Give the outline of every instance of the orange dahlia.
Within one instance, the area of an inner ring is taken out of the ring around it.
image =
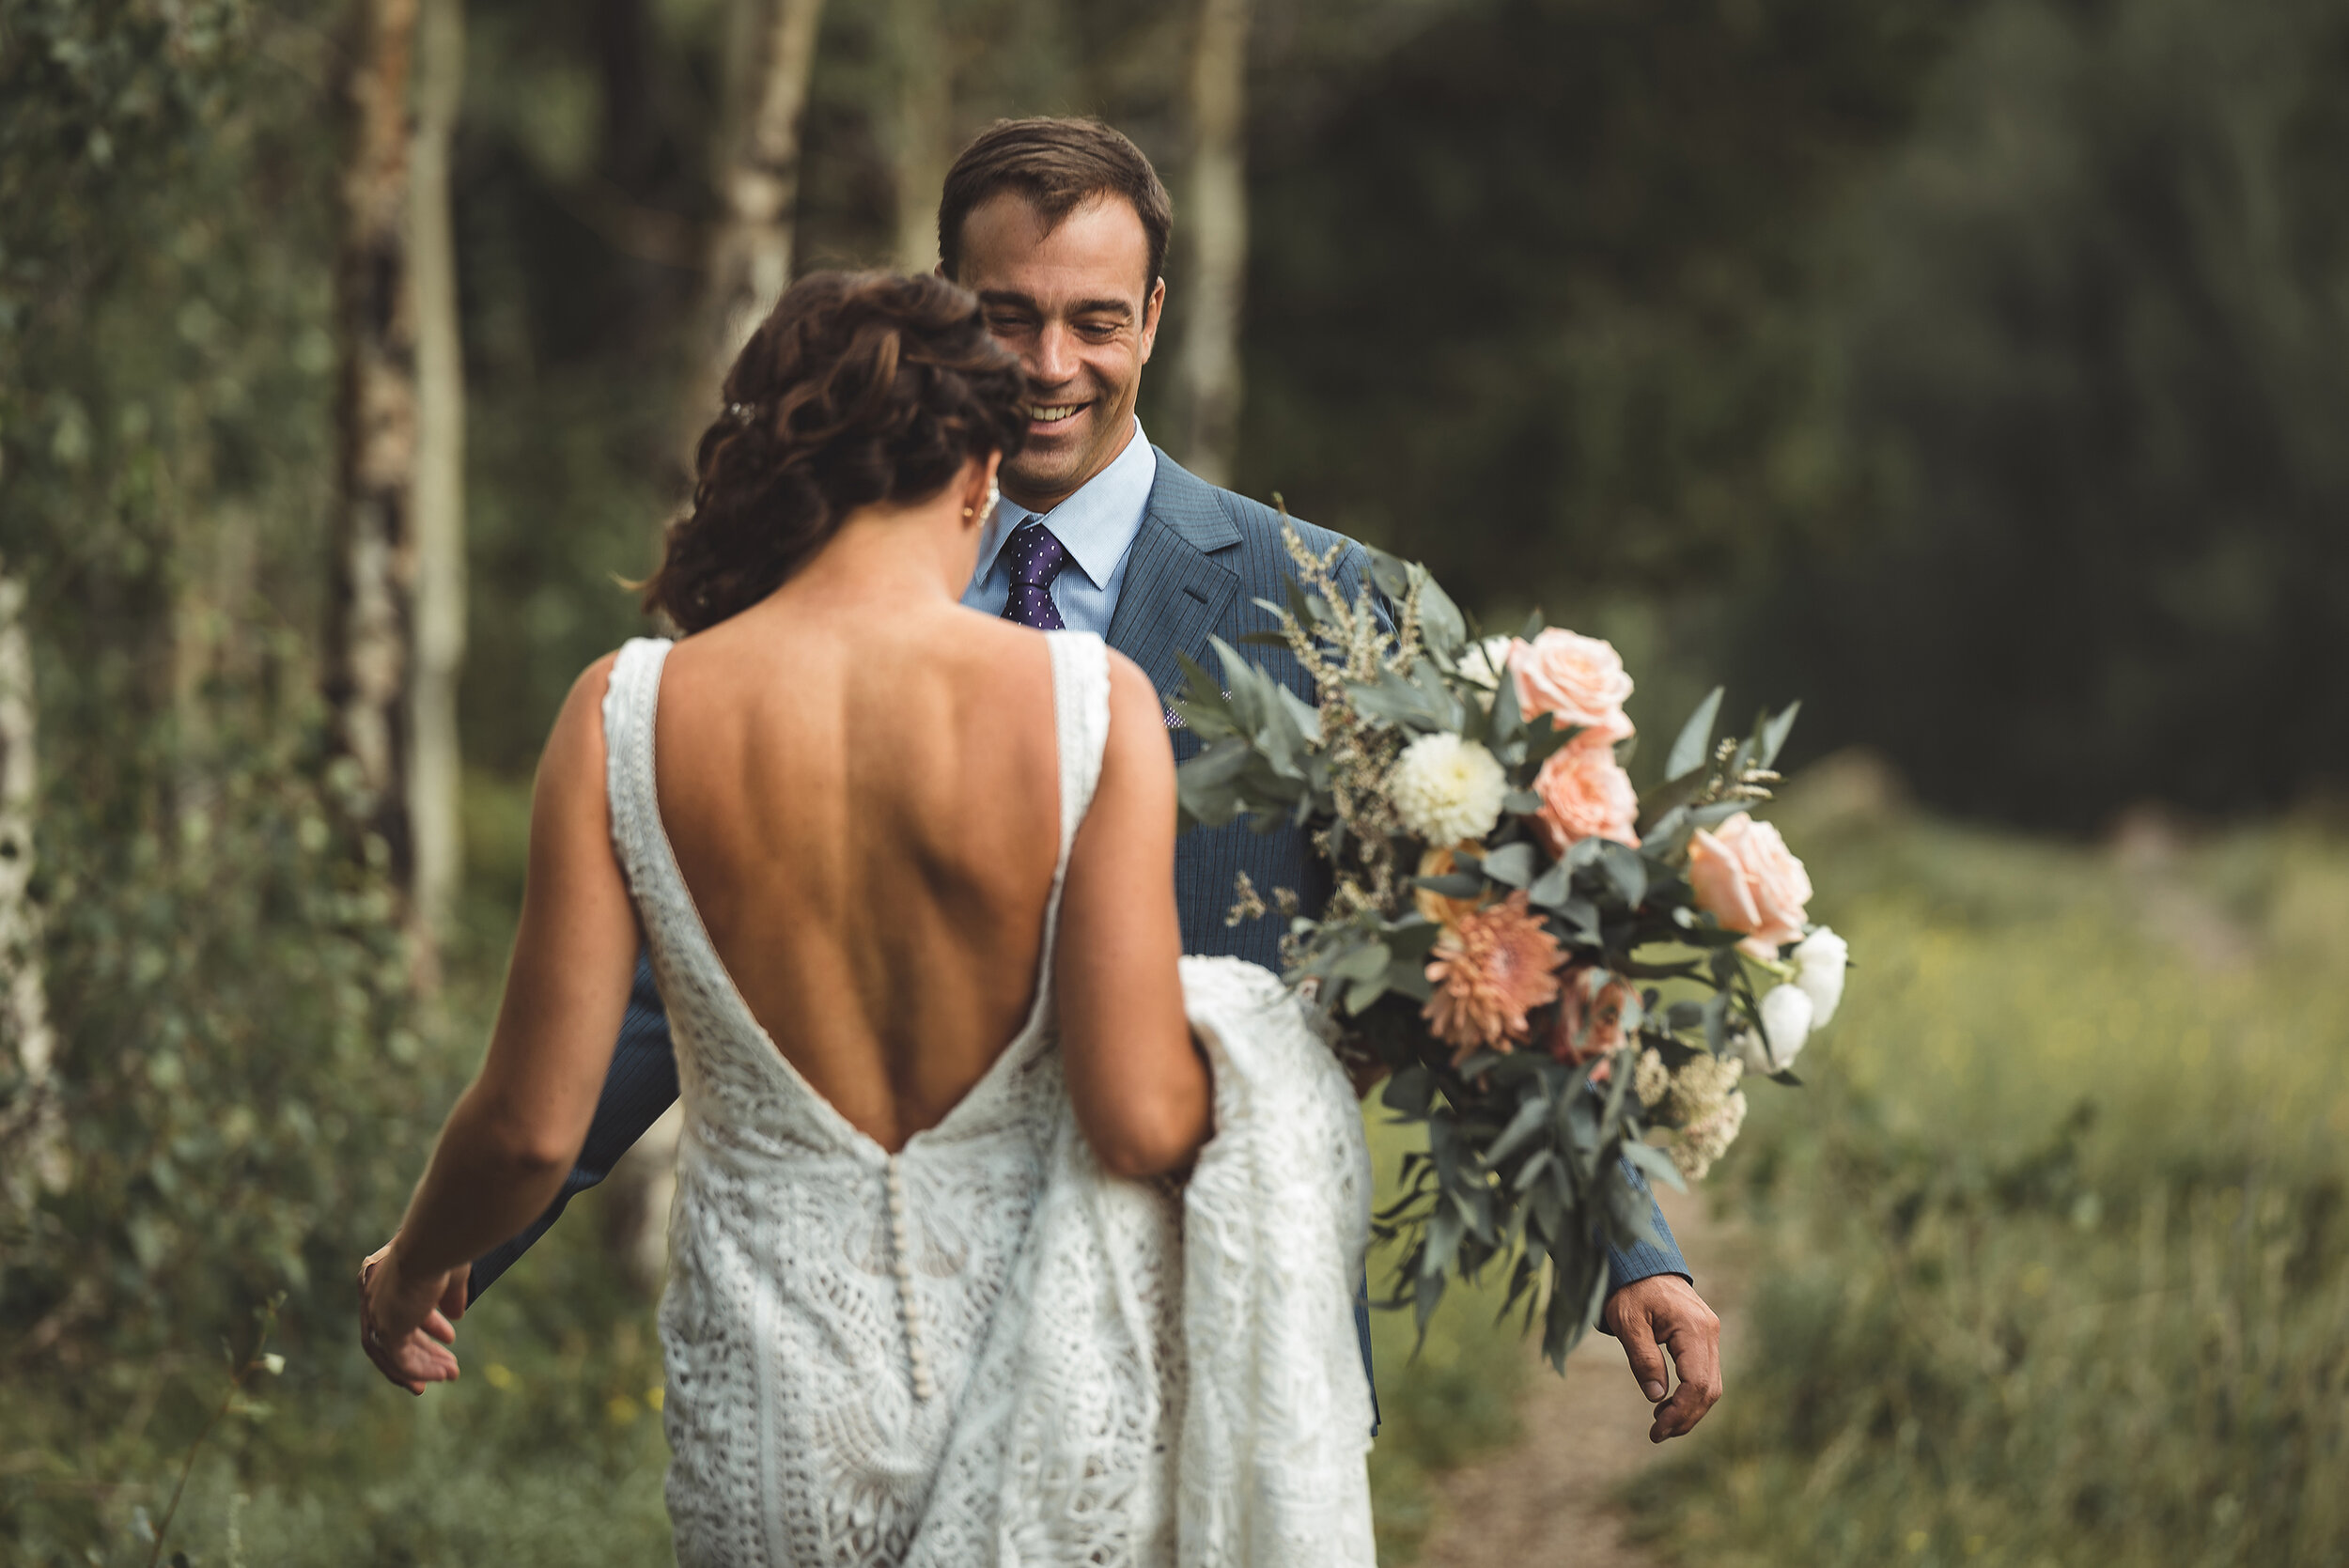
[[[1530,1033],[1529,1010],[1556,1000],[1561,990],[1557,972],[1564,955],[1539,920],[1529,913],[1527,894],[1521,890],[1501,903],[1458,915],[1437,943],[1425,972],[1435,990],[1422,1011],[1439,1039],[1454,1047],[1455,1063],[1482,1046],[1505,1050]]]

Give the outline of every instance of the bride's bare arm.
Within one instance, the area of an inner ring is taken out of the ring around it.
[[[1174,762],[1156,692],[1137,665],[1111,654],[1111,729],[1097,797],[1072,847],[1054,965],[1065,1073],[1079,1122],[1102,1166],[1119,1175],[1140,1178],[1180,1168],[1189,1162],[1211,1132],[1211,1086],[1206,1063],[1190,1039],[1176,967],[1182,947],[1173,880],[1175,800]]]
[[[574,686],[546,747],[536,781],[524,903],[501,1008],[483,1067],[449,1117],[395,1241],[369,1296],[369,1327],[388,1339],[423,1325],[449,1278],[540,1213],[558,1189],[586,1134],[626,1006],[639,944],[638,926],[611,844],[601,708],[612,660],[592,666]]]

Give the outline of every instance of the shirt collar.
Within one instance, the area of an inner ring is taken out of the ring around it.
[[[1156,478],[1156,455],[1136,418],[1132,436],[1115,459],[1042,518],[1095,587],[1104,587],[1139,531]],[[1032,514],[1006,497],[1000,501],[984,536],[974,580],[985,579],[993,570],[1001,550],[1016,528]]]

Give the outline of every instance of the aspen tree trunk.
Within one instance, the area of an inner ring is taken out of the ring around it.
[[[896,211],[894,262],[901,272],[930,272],[939,260],[936,215],[942,182],[951,163],[954,61],[941,36],[938,0],[890,0],[890,21],[896,69],[895,99],[891,147]]]
[[[719,389],[732,362],[786,287],[792,271],[795,213],[801,169],[802,119],[808,94],[823,0],[740,0],[751,70],[737,101],[742,107],[719,184],[725,211],[715,235],[709,265],[708,315],[712,332],[708,360],[689,401],[687,424],[695,437],[716,412]]]
[[[55,1041],[47,1017],[41,918],[29,892],[35,867],[34,818],[38,801],[37,708],[29,643],[21,620],[26,592],[21,581],[0,570],[0,1030],[6,1032],[0,1063],[23,1079],[15,1100],[0,1107],[0,1176],[10,1206],[22,1208],[33,1199],[35,1183],[62,1191],[69,1176],[51,1084]]]
[[[1248,239],[1244,164],[1245,86],[1251,0],[1202,0],[1190,84],[1193,141],[1186,226],[1190,237],[1191,268],[1180,380],[1186,464],[1210,484],[1228,482],[1242,396],[1238,345]]]
[[[408,100],[417,0],[358,0],[347,85],[351,120],[343,189],[344,223],[336,282],[342,366],[339,493],[334,527],[333,588],[325,677],[336,747],[346,767],[341,805],[353,824],[381,842],[397,887],[412,890],[413,846],[407,784],[412,739],[407,689],[412,676],[412,598],[417,564],[413,490],[417,436],[413,320],[408,242],[410,132]]]
[[[444,932],[461,877],[460,757],[457,719],[457,685],[465,647],[464,385],[450,190],[451,143],[461,100],[465,21],[463,0],[422,0],[417,34],[419,75],[416,126],[412,153],[412,272],[416,330],[417,435],[414,470],[413,667],[408,714],[412,738],[406,780],[412,846],[412,900],[419,925],[434,940]]]

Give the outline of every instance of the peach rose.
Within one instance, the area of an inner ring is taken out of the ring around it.
[[[1778,830],[1741,812],[1723,822],[1716,831],[1696,831],[1689,846],[1689,879],[1699,908],[1712,914],[1724,929],[1747,934],[1739,948],[1759,958],[1774,957],[1780,945],[1801,939],[1806,920],[1805,906],[1813,890],[1803,864],[1788,850]]]
[[[1555,752],[1542,764],[1532,788],[1542,802],[1534,817],[1555,855],[1563,855],[1571,844],[1584,837],[1599,836],[1634,847],[1641,842],[1635,829],[1639,799],[1628,776],[1606,746],[1571,745]]]
[[[1635,733],[1622,706],[1634,689],[1616,650],[1608,642],[1551,627],[1541,631],[1532,642],[1513,641],[1507,663],[1524,716],[1551,715],[1559,724],[1585,726],[1577,743],[1609,746]]]
[[[1551,1054],[1558,1061],[1573,1065],[1612,1053],[1626,1043],[1626,1013],[1634,998],[1630,986],[1619,977],[1590,965],[1577,965],[1563,977],[1561,1007],[1548,1042]]]

